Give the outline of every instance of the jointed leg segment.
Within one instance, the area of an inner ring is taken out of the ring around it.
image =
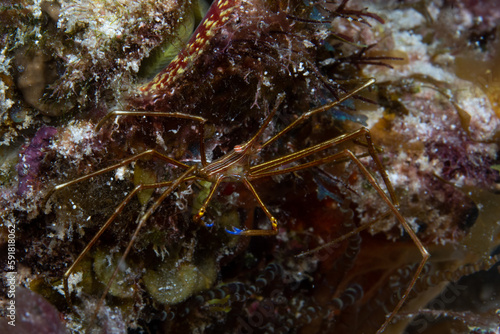
[[[191,167],[167,156],[158,152],[157,150],[151,149],[140,153],[133,156],[125,159],[118,163],[94,172],[72,180],[68,182],[58,185],[51,189],[46,196],[47,201],[53,194],[55,192],[59,190],[89,179],[106,173],[112,171],[129,164],[142,158],[150,156],[155,157],[161,160],[176,166],[187,169],[187,168]]]
[[[71,301],[68,284],[68,279],[75,269],[80,262],[95,244],[103,233],[106,231],[111,224],[135,195],[139,192],[146,189],[152,189],[165,187],[171,185],[173,181],[164,182],[152,184],[144,184],[136,186],[125,198],[118,206],[113,213],[108,219],[105,223],[94,236],[77,258],[68,269],[65,273],[63,277],[64,290],[66,298],[71,306]]]
[[[231,230],[226,229],[226,232],[236,235],[253,236],[261,236],[276,235],[278,231],[277,226],[277,220],[272,215],[260,198],[255,189],[248,179],[249,178],[243,177],[243,182],[247,188],[253,195],[256,200],[269,219],[271,223],[272,229],[268,230],[242,230],[235,227]],[[224,177],[219,177],[212,185],[209,194],[202,205],[198,212],[194,217],[194,220],[197,221],[202,218],[206,211],[207,206],[213,197],[217,188],[221,183]]]
[[[408,224],[397,208],[398,204],[397,197],[380,160],[377,154],[368,129],[362,128],[355,132],[337,137],[288,155],[251,167],[249,175],[249,180],[269,176],[278,175],[301,170],[330,162],[335,162],[348,159],[354,162],[371,185],[378,193],[381,199],[385,202],[419,250],[422,257],[413,277],[403,295],[394,309],[387,318],[377,333],[383,332],[403,305],[412,289],[430,255],[411,227]],[[361,136],[365,137],[369,154],[375,162],[388,191],[390,198],[386,194],[375,179],[354,153],[347,149],[337,153],[305,163],[279,170],[278,168],[285,165],[299,160],[339,144],[349,141],[355,142]],[[368,227],[362,226],[351,232],[355,234]],[[269,141],[273,141],[279,136],[275,136]],[[284,131],[288,131],[291,127],[287,127]],[[334,240],[334,242],[340,242],[340,240]]]
[[[197,166],[196,165],[191,167],[186,171],[179,177],[174,181],[170,183],[170,185],[153,204],[147,211],[140,219],[138,224],[121,258],[120,259],[118,264],[114,270],[108,283],[96,307],[96,311],[94,314],[94,319],[97,315],[97,313],[105,298],[120,268],[120,264],[124,262],[132,247],[139,234],[140,230],[144,225],[149,218],[154,212],[161,204],[180,184],[189,180],[192,175],[196,170]]]
[[[428,258],[429,254],[419,239],[398,210],[398,202],[393,188],[378,156],[376,148],[371,139],[370,132],[367,128],[361,128],[351,133],[342,135],[315,145],[257,165],[251,166],[241,180],[246,187],[253,195],[271,223],[271,229],[261,230],[254,229],[248,230],[241,230],[236,228],[232,231],[226,230],[228,233],[247,236],[269,236],[278,234],[278,222],[260,198],[252,184],[253,180],[265,177],[294,172],[328,163],[336,163],[346,161],[353,162],[387,205],[391,213],[395,215],[397,219],[416,245],[422,255],[422,259],[408,287],[396,306],[377,333],[381,332],[386,328],[407,299]],[[99,175],[109,172],[145,157],[154,157],[165,162],[184,169],[184,173],[174,181],[138,185],[126,196],[69,268],[64,275],[64,290],[69,303],[69,294],[68,279],[83,258],[136,194],[142,190],[167,187],[148,209],[144,215],[140,217],[138,224],[127,246],[120,259],[120,264],[124,262],[139,234],[141,228],[160,205],[181,183],[201,178],[196,166],[190,166],[164,155],[153,149],[135,155],[116,164],[57,186],[48,194],[49,198],[53,192]],[[220,168],[220,174],[212,185],[209,193],[194,219],[199,220],[204,214],[217,189],[225,177],[224,172],[230,165],[229,159],[227,164],[211,165],[206,160],[203,134],[206,121],[204,118],[180,113],[164,113],[140,111],[136,112],[116,111],[109,114],[98,123],[97,130],[110,118],[121,116],[147,116],[179,118],[198,122],[198,130],[200,134],[200,143],[201,161],[203,167],[216,167]],[[388,192],[388,196],[360,160],[360,156],[346,149],[327,156],[300,163],[300,160],[347,142],[351,142],[365,147],[374,162],[382,178]],[[264,143],[261,148],[269,145],[289,131],[313,115],[327,110],[341,103],[372,84],[374,80],[370,79],[362,85],[336,101],[312,110],[302,115]],[[279,95],[275,106],[258,131],[250,140],[237,148],[244,154],[262,134],[276,112],[278,107],[285,96]],[[118,272],[121,265],[117,265],[96,307],[95,317]],[[374,224],[379,218],[333,241],[333,243],[338,243],[356,234]],[[358,143],[359,138],[364,138],[365,143]],[[285,167],[289,164],[299,162],[295,166]]]
[[[162,112],[140,111],[112,111],[100,120],[96,127],[97,132],[109,119],[118,117],[119,116],[149,117],[163,117],[170,118],[183,119],[190,120],[198,122],[199,141],[200,149],[201,161],[203,166],[207,165],[206,155],[204,141],[204,127],[207,120],[204,118],[199,116],[195,116],[187,114],[175,112]]]
[[[343,158],[349,158],[346,154],[342,152],[332,155],[295,166],[280,170],[271,170],[296,161],[329,148],[349,141],[353,141],[360,137],[365,137],[367,141],[369,154],[375,162],[389,193],[393,204],[397,206],[398,201],[392,186],[389,180],[372,142],[369,130],[366,128],[361,128],[351,133],[342,135],[310,147],[264,163],[250,167],[250,179],[254,179],[263,177],[288,173],[330,162],[338,161]]]
[[[65,294],[69,304],[71,305],[71,301],[69,295],[68,279],[76,267],[97,241],[104,232],[111,224],[135,195],[142,190],[159,188],[171,185],[174,181],[167,181],[153,184],[144,184],[136,186],[117,207],[114,212],[87,245],[63,276],[63,282]],[[54,192],[105,173],[112,171],[129,164],[142,158],[150,156],[155,157],[163,161],[185,169],[191,170],[193,168],[154,150],[148,150],[123,160],[119,163],[73,180],[56,186],[49,192],[46,198],[49,199]],[[189,180],[193,179],[192,176]]]
[[[355,95],[364,89],[372,85],[376,80],[370,77],[364,84],[345,95],[338,100],[332,102],[319,107],[309,111],[305,113],[300,116],[294,121],[283,129],[278,133],[264,143],[261,147],[263,148],[269,145],[289,131],[294,128],[308,119],[312,116],[328,110],[342,103],[348,99]]]
[[[215,193],[223,178],[219,177],[211,186],[211,188],[208,196],[207,196],[198,212],[193,218],[195,221],[199,221],[204,215],[206,211],[206,209],[209,203],[213,197]]]
[[[403,295],[394,309],[387,318],[377,333],[383,332],[403,305],[412,289],[430,255],[422,243],[396,207],[395,194],[391,184],[388,179],[384,169],[378,169],[383,178],[391,197],[395,200],[391,200],[383,190],[375,179],[361,162],[357,156],[347,149],[332,155],[295,166],[279,170],[270,170],[295,161],[333,146],[344,141],[359,137],[364,132],[369,144],[373,145],[369,136],[369,130],[363,128],[353,133],[345,136],[340,139],[336,138],[319,144],[307,149],[302,150],[251,168],[250,180],[263,177],[283,174],[296,171],[331,162],[348,159],[354,162],[368,181],[377,192],[382,200],[384,201],[403,227],[419,250],[422,257],[413,277]],[[358,233],[373,224],[368,224],[358,228],[347,235],[348,236]],[[369,153],[380,167],[381,163],[376,154]],[[341,237],[328,244],[329,245],[344,240],[346,236]],[[373,223],[379,220],[377,218]]]

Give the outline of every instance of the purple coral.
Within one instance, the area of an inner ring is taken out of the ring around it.
[[[27,289],[20,287],[16,287],[16,304],[17,315],[15,321],[15,327],[8,324],[6,319],[2,319],[0,322],[0,332],[5,333],[13,333],[26,334],[30,333],[49,334],[66,334],[68,333],[57,309],[41,296]]]
[[[36,134],[28,146],[24,148],[20,154],[20,160],[16,167],[19,177],[19,184],[17,192],[18,195],[22,195],[29,191],[33,190],[38,178],[42,162],[45,157],[47,152],[47,148],[50,144],[52,139],[58,130],[53,127],[42,127]]]

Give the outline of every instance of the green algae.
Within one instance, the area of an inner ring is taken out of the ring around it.
[[[196,263],[192,262],[182,262],[177,264],[175,260],[169,259],[160,265],[157,270],[149,270],[144,276],[144,283],[147,290],[155,300],[163,304],[172,305],[182,302],[192,295],[209,288],[214,284],[217,276],[217,266],[214,258],[208,257]]]

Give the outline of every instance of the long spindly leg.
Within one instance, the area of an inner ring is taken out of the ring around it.
[[[345,150],[346,154],[354,161],[367,179],[385,202],[401,224],[419,250],[422,256],[422,259],[413,276],[406,290],[391,313],[376,333],[382,333],[389,324],[405,302],[422,271],[430,255],[418,237],[396,207],[387,196],[370,173],[357,157],[351,151]]]
[[[284,156],[269,161],[255,166],[250,167],[249,180],[261,177],[287,173],[306,168],[323,164],[329,161],[339,161],[340,157],[331,156],[315,160],[305,164],[284,169],[278,173],[272,170],[286,164],[296,161],[334,146],[351,141],[353,142],[360,137],[365,137],[368,152],[374,161],[388,191],[393,204],[398,207],[398,199],[390,182],[383,166],[377,154],[376,149],[371,139],[370,131],[363,127],[351,133],[341,135],[331,139],[315,145]]]
[[[116,217],[135,194],[144,189],[151,189],[166,186],[172,182],[169,181],[167,182],[157,183],[137,186],[119,205],[115,210],[115,211],[89,243],[65,273],[63,277],[64,292],[69,304],[71,304],[71,300],[69,297],[68,278],[74,270],[83,257],[87,254],[90,249],[97,241],[102,234],[109,226]],[[182,168],[188,169],[191,167],[160,153],[153,149],[143,152],[123,160],[120,162],[97,171],[56,186],[50,190],[45,199],[46,202],[53,194],[55,192],[91,178],[114,170],[144,157],[152,156],[166,162]]]
[[[422,259],[413,276],[407,288],[398,303],[377,332],[380,333],[384,331],[407,299],[421,272],[430,255],[420,240],[401,214],[396,206],[386,194],[375,179],[361,162],[357,156],[347,149],[332,155],[295,166],[279,170],[272,170],[281,166],[301,159],[312,154],[319,152],[340,143],[357,138],[363,132],[369,132],[369,130],[363,128],[353,133],[341,136],[316,145],[268,162],[251,167],[249,179],[253,179],[292,172],[331,162],[348,159],[354,162],[358,167],[362,173],[396,217],[410,237],[422,255]],[[385,172],[382,168],[379,172],[383,175],[385,174],[384,182],[389,185],[388,188],[391,193],[391,197],[395,197],[394,192]],[[371,139],[367,137],[368,142],[371,143]],[[372,156],[375,160],[376,155]]]
[[[399,202],[391,184],[376,151],[377,151],[371,139],[370,131],[366,128],[362,128],[349,134],[339,136],[329,141],[328,141],[321,144],[333,146],[346,141],[352,140],[356,137],[365,136],[367,143],[366,143],[369,153],[372,157],[378,169],[390,195],[393,204],[397,207],[399,206]],[[311,110],[303,114],[271,138],[261,145],[261,148],[268,146],[289,131],[314,115],[321,113],[334,107],[342,103],[376,82],[374,78],[370,78],[359,87],[341,97],[340,99]],[[312,152],[307,154],[304,150],[285,156],[293,160],[295,156],[299,156],[303,157],[325,149],[316,146],[321,145],[319,144],[309,148]],[[252,168],[255,168],[254,173],[257,173],[260,169],[261,171],[272,168],[276,159]]]
[[[266,118],[258,131],[250,140],[243,144],[235,147],[234,150],[240,152],[248,150],[262,134],[276,113],[279,106],[283,101],[285,96],[284,94],[279,94],[272,110]],[[199,221],[205,214],[207,206],[213,197],[217,189],[224,178],[224,176],[219,176],[211,186],[209,194],[198,211],[194,218],[195,221]],[[254,235],[265,235],[276,234],[277,232],[274,226],[276,220],[270,213],[264,205],[255,191],[253,187],[245,177],[244,182],[249,190],[250,190],[266,213],[273,223],[273,227],[276,231],[271,233],[267,232],[259,234],[251,234]],[[208,170],[209,173],[213,174],[223,169],[228,166],[223,164],[218,164],[219,170],[216,168]],[[239,233],[228,231],[229,233],[237,234]],[[226,157],[231,157],[231,155],[227,155]]]
[[[233,231],[225,229],[228,233],[236,235],[255,236],[259,236],[276,235],[278,231],[277,228],[277,220],[272,215],[260,198],[257,193],[255,189],[248,179],[244,176],[243,182],[247,188],[253,195],[257,201],[259,205],[263,210],[271,222],[272,228],[271,230],[242,230],[237,228],[233,228]],[[206,211],[206,208],[213,197],[216,190],[224,178],[225,177],[219,177],[212,185],[209,194],[202,205],[198,212],[194,217],[194,221],[198,221],[202,218]]]
[[[165,187],[171,185],[173,181],[166,181],[168,182],[163,182],[151,184],[142,184],[135,187],[122,201],[116,208],[113,214],[109,217],[105,223],[93,237],[76,259],[68,269],[63,276],[63,280],[65,296],[67,300],[69,305],[71,306],[71,300],[69,292],[68,283],[68,279],[80,262],[98,240],[102,234],[106,231],[111,224],[135,195],[139,192],[146,189],[151,189]]]
[[[139,234],[140,230],[144,225],[149,218],[154,212],[161,204],[181,183],[196,179],[196,176],[193,175],[198,167],[196,165],[191,167],[180,176],[174,181],[171,181],[169,186],[160,196],[149,208],[146,212],[140,219],[136,228],[128,244],[111,276],[99,301],[96,306],[96,307],[91,323],[93,323],[104,300],[111,287],[112,284],[121,266],[121,264],[125,263],[125,260]]]
[[[315,248],[299,254],[295,257],[301,257],[319,252],[320,251],[338,244],[343,241],[348,239],[367,229],[386,217],[390,215],[390,210],[389,212],[385,212],[381,214],[376,218],[367,223],[360,226],[346,233],[335,239]]]
[[[191,166],[187,165],[178,161],[158,152],[157,150],[151,149],[140,153],[125,159],[118,163],[107,167],[97,171],[83,176],[62,184],[56,186],[49,191],[45,198],[46,202],[53,194],[53,193],[59,190],[89,179],[94,177],[114,170],[129,164],[144,157],[151,156],[155,157],[161,160],[179,167],[187,169]]]
[[[343,135],[308,148],[287,155],[255,166],[250,167],[250,171],[248,177],[244,177],[243,181],[246,186],[251,192],[271,222],[272,226],[272,230],[241,230],[236,228],[232,231],[227,230],[228,233],[239,235],[255,236],[276,235],[278,231],[276,218],[272,215],[260,198],[251,183],[251,180],[263,177],[287,173],[296,171],[335,161],[335,162],[349,160],[350,156],[342,152],[296,166],[278,170],[271,170],[281,166],[304,158],[333,146],[346,142],[351,141],[364,136],[367,142],[368,150],[370,155],[375,161],[389,192],[392,199],[391,204],[398,203],[392,186],[378,157],[370,136],[369,130],[364,127],[352,133]],[[207,203],[211,196],[210,196],[198,214],[203,213]],[[212,195],[216,187],[212,187],[210,195]]]
[[[272,229],[268,230],[253,229],[249,230],[241,230],[236,228],[232,231],[226,229],[227,232],[231,234],[247,236],[267,236],[276,235],[278,232],[278,226],[277,219],[272,215],[263,202],[260,198],[255,189],[247,177],[243,177],[243,182],[247,188],[253,195],[264,212],[270,221]]]
[[[216,190],[220,184],[223,178],[219,176],[216,180],[211,186],[209,194],[203,203],[197,214],[193,217],[194,221],[198,222],[205,215],[206,209],[209,203],[213,197],[215,193]]]
[[[171,113],[165,112],[138,111],[137,111],[112,111],[100,120],[96,127],[97,132],[109,119],[118,117],[119,116],[150,117],[164,117],[171,118],[184,119],[199,122],[198,126],[200,151],[202,166],[206,166],[208,164],[206,159],[206,155],[204,141],[204,127],[207,121],[204,117],[197,116],[176,112]]]
[[[359,87],[348,93],[337,100],[326,104],[319,107],[311,110],[303,114],[271,138],[261,145],[261,148],[268,146],[286,133],[312,116],[330,109],[342,103],[348,99],[352,97],[364,89],[372,85],[375,81],[375,79],[371,78],[364,83]]]
[[[413,230],[408,224],[395,205],[382,189],[375,179],[361,162],[358,157],[348,150],[347,150],[319,159],[296,166],[284,169],[257,173],[251,176],[253,179],[266,176],[277,175],[292,172],[330,162],[345,159],[350,159],[356,164],[365,177],[396,217],[410,237],[422,255],[422,259],[403,295],[394,309],[376,333],[382,333],[392,320],[399,310],[402,307],[421,273],[423,268],[429,257],[429,253]],[[288,156],[282,157],[283,163],[288,163],[303,158],[299,155],[292,158],[294,159],[287,159]],[[277,162],[274,168],[278,167],[282,164]],[[307,149],[302,151],[306,151],[309,156]],[[268,170],[268,167],[263,170]],[[289,155],[296,155],[294,153]]]

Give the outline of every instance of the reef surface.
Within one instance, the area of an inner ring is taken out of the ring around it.
[[[436,327],[462,333],[471,328],[487,333],[499,331],[500,288],[497,258],[500,235],[499,207],[500,41],[500,8],[495,1],[316,1],[228,1],[240,4],[237,13],[204,21],[207,28],[198,40],[189,36],[210,6],[204,1],[0,1],[0,193],[2,281],[1,313],[8,316],[12,276],[16,282],[17,328],[28,334],[35,328],[52,333],[200,332],[207,333],[287,333],[376,332],[401,298],[423,256],[370,181],[370,177],[389,195],[376,160],[369,154],[367,137],[358,137],[300,160],[303,164],[350,150],[369,171],[368,176],[347,156],[314,167],[254,180],[253,184],[263,203],[278,221],[278,235],[249,237],[227,233],[239,229],[271,229],[271,222],[254,197],[240,182],[225,182],[220,185],[200,222],[194,219],[210,192],[211,183],[203,180],[182,182],[148,219],[101,303],[100,299],[142,216],[167,187],[141,190],[134,195],[68,276],[69,296],[65,296],[64,274],[136,185],[177,180],[184,170],[153,157],[140,159],[52,193],[53,187],[118,163],[150,148],[189,166],[201,162],[199,138],[203,139],[208,162],[217,160],[252,138],[271,111],[277,112],[262,135],[263,142],[308,111],[341,98],[371,78],[377,81],[341,104],[314,115],[267,147],[251,153],[248,163],[254,166],[367,127],[399,204],[397,208],[431,255],[403,308],[395,316],[387,332],[431,333]],[[114,110],[184,113],[207,120],[203,130],[190,120],[161,117],[116,117],[95,128],[105,115]],[[335,244],[329,242],[367,224],[369,228]],[[188,42],[190,46],[168,68],[154,77]],[[0,320],[1,330],[10,331],[7,317]],[[298,166],[293,161],[276,169]],[[33,313],[32,317],[21,316],[23,310]],[[41,320],[37,309],[47,315]]]

